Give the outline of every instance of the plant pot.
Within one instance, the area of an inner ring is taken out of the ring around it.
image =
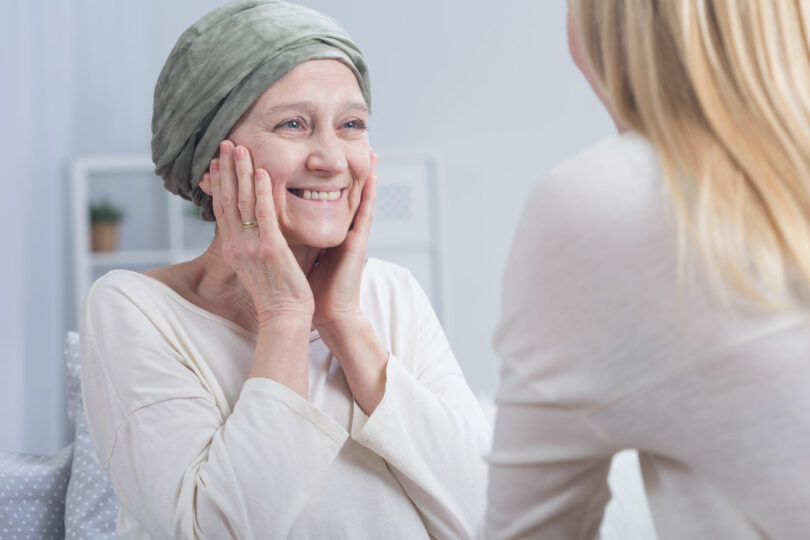
[[[91,224],[91,237],[92,251],[97,252],[108,252],[117,250],[118,230],[118,222],[99,222]]]

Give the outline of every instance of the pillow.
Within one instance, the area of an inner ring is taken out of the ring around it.
[[[45,456],[18,453],[14,454],[0,454],[0,538],[7,539],[17,538],[60,539],[66,537],[63,519],[65,504],[65,497],[72,456],[72,447],[68,446],[54,456]]]
[[[64,520],[65,538],[69,540],[76,539],[116,539],[115,528],[120,505],[106,471],[95,460],[94,453],[81,397],[80,371],[79,336],[76,332],[69,332],[65,341],[65,350],[68,415],[74,426],[73,456],[65,501]]]

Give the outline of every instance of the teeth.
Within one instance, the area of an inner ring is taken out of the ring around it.
[[[306,200],[319,200],[330,201],[340,199],[340,190],[331,192],[315,191],[307,189],[290,189],[290,192]]]

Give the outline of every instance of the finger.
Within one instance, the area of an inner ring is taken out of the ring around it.
[[[355,219],[354,230],[357,235],[362,238],[364,242],[367,242],[370,231],[373,218],[373,212],[377,194],[377,184],[378,180],[376,176],[371,176],[367,179],[363,189],[361,201]]]
[[[373,148],[369,148],[370,156],[370,171],[369,176],[377,177],[377,173],[378,155],[374,152]]]
[[[219,159],[213,159],[210,164],[209,168],[212,193],[212,202],[217,225],[224,237],[229,238],[229,232],[227,220],[224,214],[224,209],[221,203],[221,184],[220,163]]]
[[[364,184],[361,196],[361,201],[352,226],[352,231],[363,238],[367,241],[370,230],[374,204],[376,200],[376,187],[377,179],[376,175],[378,159],[377,155],[370,147],[370,162],[369,175]],[[374,189],[370,195],[368,189]]]
[[[242,223],[252,222],[256,220],[255,211],[254,182],[254,175],[252,159],[249,152],[246,147],[240,145],[234,148],[234,159],[237,182],[238,193],[237,198],[237,205]]]
[[[266,170],[260,168],[255,171],[255,195],[256,199],[255,212],[255,218],[258,223],[260,232],[263,237],[275,234],[279,231],[278,223],[275,211],[271,180]]]
[[[224,221],[226,221],[229,231],[236,231],[241,225],[241,220],[238,210],[236,201],[237,195],[237,183],[233,152],[234,152],[234,144],[226,140],[220,144],[219,172],[220,180],[220,203],[222,207]]]

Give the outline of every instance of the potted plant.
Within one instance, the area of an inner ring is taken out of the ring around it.
[[[123,210],[106,199],[99,202],[91,203],[90,208],[91,236],[92,250],[95,252],[106,252],[113,251],[117,248],[118,226],[124,215]]]

